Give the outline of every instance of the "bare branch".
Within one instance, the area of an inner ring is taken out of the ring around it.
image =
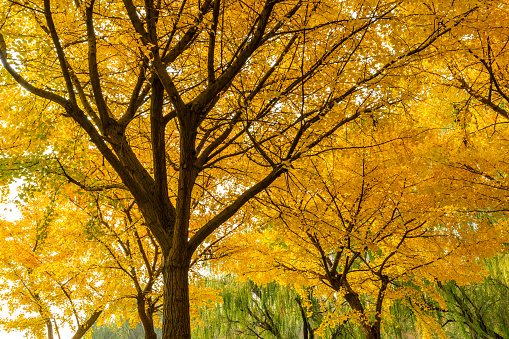
[[[215,45],[217,30],[220,6],[220,0],[214,0],[213,11],[213,21],[209,33],[208,61],[207,65],[208,71],[208,79],[209,85],[215,82],[214,53],[215,55]]]

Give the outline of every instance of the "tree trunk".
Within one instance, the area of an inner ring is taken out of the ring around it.
[[[169,262],[169,260],[165,260],[163,268],[164,291],[163,312],[163,326],[162,339],[191,339],[189,291],[189,283],[188,279],[189,265],[180,263]]]
[[[47,319],[46,321],[47,331],[47,335],[48,339],[54,339],[53,328],[51,321],[51,319]]]
[[[295,299],[299,307],[303,324],[303,339],[314,339],[314,334],[313,330],[310,325],[308,320],[306,310],[303,308],[301,299],[298,295]]]
[[[145,335],[145,339],[157,339],[157,335],[155,332],[152,316],[147,312],[146,305],[146,301],[143,295],[138,295],[137,302],[138,314],[142,323],[144,330]]]
[[[88,319],[85,323],[78,327],[77,331],[76,332],[71,339],[81,339],[92,326],[96,321],[102,313],[102,310],[96,310]]]
[[[198,116],[184,108],[183,112],[178,113],[180,125],[180,161],[176,207],[176,219],[172,231],[172,246],[168,253],[164,254],[164,259],[162,271],[164,284],[163,301],[163,330],[162,339],[191,339],[190,319],[189,284],[188,276],[191,256],[188,252],[189,230],[189,224],[191,217],[191,210],[192,192],[198,172],[195,164],[196,160],[196,150],[195,146],[198,123]]]
[[[364,315],[364,307],[363,307],[358,294],[352,290],[350,286],[345,279],[344,284],[348,291],[344,297],[345,299],[354,310]],[[381,339],[380,332],[380,326],[377,326],[377,323],[371,324],[366,320],[361,320],[361,326],[366,337],[366,339]]]
[[[367,339],[379,339],[381,338],[380,333],[377,332],[374,326],[372,326],[368,324],[363,324],[362,327]]]

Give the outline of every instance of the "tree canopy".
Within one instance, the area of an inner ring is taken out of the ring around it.
[[[446,279],[451,272],[440,266],[444,257],[465,276],[478,250],[495,251],[497,246],[486,247],[501,228],[501,217],[482,212],[504,210],[506,173],[503,149],[506,131],[498,116],[505,117],[505,69],[506,4],[495,1],[389,1],[283,0],[78,1],[1,1],[0,6],[1,115],[2,181],[6,184],[19,177],[26,182],[22,198],[36,209],[38,191],[58,193],[58,208],[72,220],[72,205],[85,214],[93,239],[105,243],[100,252],[112,259],[142,301],[141,313],[161,307],[145,289],[158,286],[156,273],[162,275],[162,338],[191,338],[189,283],[197,279],[203,261],[231,257],[241,243],[233,240],[258,230],[263,234],[270,225],[259,223],[267,216],[279,222],[267,230],[270,250],[298,248],[290,266],[284,253],[277,265],[310,274],[345,297],[362,319],[367,335],[378,338],[383,303],[394,281],[417,282],[412,276],[430,270],[422,279]],[[353,286],[353,281],[380,300],[368,314]],[[423,244],[430,245],[422,255],[412,252]],[[306,260],[305,267],[296,267],[295,259]],[[58,237],[72,241],[63,228]],[[146,313],[145,325],[151,324],[152,316]]]

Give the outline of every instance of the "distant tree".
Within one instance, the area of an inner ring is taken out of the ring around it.
[[[142,324],[138,323],[133,328],[129,321],[125,321],[120,323],[120,327],[116,322],[108,323],[104,323],[103,325],[99,326],[94,325],[91,330],[90,339],[146,339],[146,333]],[[156,328],[155,331],[160,337],[161,334],[161,329]]]

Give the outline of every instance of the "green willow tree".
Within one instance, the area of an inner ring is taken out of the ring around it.
[[[222,304],[218,304],[213,307],[201,307],[199,319],[193,329],[193,338],[272,338],[279,339],[302,338],[308,339],[317,338],[316,332],[322,320],[325,307],[340,307],[342,306],[330,303],[323,305],[308,292],[304,298],[294,289],[273,282],[263,285],[259,285],[250,280],[240,281],[235,276],[225,276],[220,278],[204,280],[203,284],[220,290],[220,294],[223,300]],[[336,339],[345,337],[348,333],[352,334],[352,330],[346,324],[342,324],[325,332],[321,338]]]
[[[2,145],[24,146],[10,151],[8,164],[32,173],[30,180],[60,180],[62,185],[76,185],[82,190],[120,196],[134,203],[157,242],[163,257],[162,275],[164,281],[163,338],[190,338],[189,271],[191,262],[201,255],[207,256],[228,233],[249,218],[249,201],[291,169],[292,163],[326,149],[328,137],[364,116],[379,114],[379,109],[408,100],[422,88],[418,81],[412,82],[421,62],[449,45],[451,34],[479,9],[489,11],[490,2],[443,2],[301,0],[229,1],[222,0],[134,1],[77,0],[73,2],[44,0],[28,1],[1,0],[0,5],[0,59],[3,66],[1,99]],[[35,153],[61,165],[62,171],[48,171],[41,162],[29,163],[22,160]]]
[[[509,303],[506,297],[509,287],[507,275],[508,254],[502,254],[485,260],[484,264],[489,273],[482,282],[472,284],[465,286],[459,286],[454,280],[440,287],[447,303],[447,310],[438,309],[435,316],[440,320],[448,334],[452,336],[461,336],[467,338],[487,338],[500,339],[509,337],[509,317],[507,310]]]

